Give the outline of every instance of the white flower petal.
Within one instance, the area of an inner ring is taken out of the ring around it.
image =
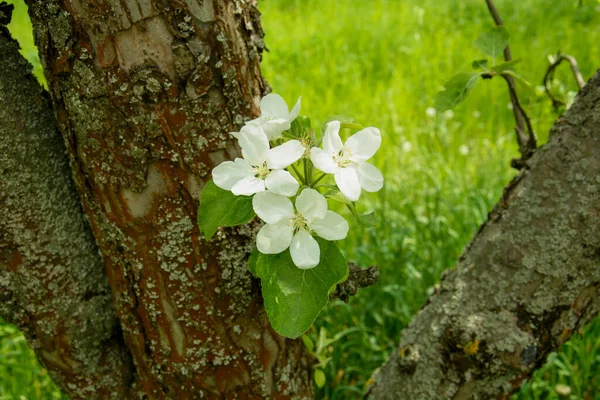
[[[294,196],[297,192],[299,188],[299,183],[288,171],[284,170],[272,170],[267,176],[265,180],[266,188],[270,191],[276,194],[288,197]]]
[[[353,168],[340,168],[340,170],[334,174],[335,181],[338,187],[343,194],[351,201],[356,201],[360,198],[361,188],[358,176],[356,172]]]
[[[330,154],[318,147],[312,147],[310,157],[316,168],[326,173],[334,173],[338,171],[339,167],[335,162],[331,154]]]
[[[266,134],[260,126],[255,124],[247,124],[242,128],[237,136],[244,158],[252,165],[259,166],[266,161],[265,157],[267,152],[269,149],[269,141]]]
[[[290,129],[291,125],[287,119],[277,119],[275,120],[270,120],[265,122],[262,127],[269,140],[277,138],[281,135],[283,131]]]
[[[245,178],[254,175],[254,172],[252,168],[245,159],[236,158],[234,162],[230,161],[223,162],[213,169],[212,174],[215,185],[224,190],[231,190],[236,183]]]
[[[365,161],[373,156],[381,146],[381,135],[379,129],[372,127],[367,127],[351,136],[345,143],[345,148],[349,149],[351,153],[351,160],[356,162]]]
[[[297,198],[295,203],[297,211],[304,216],[309,223],[313,220],[319,218],[324,218],[327,210],[327,202],[326,198],[314,189],[306,188],[302,192]]]
[[[287,105],[285,101],[279,94],[271,93],[262,98],[260,103],[261,115],[266,116],[272,118],[282,118],[287,119],[289,114],[289,110]]]
[[[301,158],[305,150],[300,141],[296,140],[291,140],[281,145],[273,148],[266,153],[267,165],[269,169],[284,169]]]
[[[341,240],[346,238],[349,228],[348,222],[340,215],[332,211],[328,210],[324,218],[313,220],[310,225],[310,229],[314,230],[319,236],[327,240]]]
[[[254,176],[247,176],[247,177],[237,182],[231,189],[232,193],[237,196],[242,195],[250,196],[256,193],[263,192],[265,189],[265,183],[263,179],[258,178]]]
[[[301,99],[302,97],[300,96],[297,101],[290,113],[287,119],[290,123],[295,119],[298,117],[301,106]]]
[[[293,228],[287,221],[283,221],[277,224],[265,224],[260,230],[257,235],[257,247],[260,252],[264,254],[277,254],[282,252],[289,247],[293,236]]]
[[[310,234],[310,233],[304,230],[299,230],[294,236],[290,245],[290,251],[293,262],[299,269],[308,269],[316,267],[319,263],[320,259],[320,249],[317,242]]]
[[[323,141],[323,149],[330,155],[336,155],[342,150],[343,146],[342,142],[339,135],[340,127],[341,125],[339,121],[332,121],[327,124],[327,128],[324,134]]]
[[[380,190],[383,186],[384,180],[382,173],[373,165],[369,163],[365,162],[359,162],[361,163],[354,164],[353,167],[356,171],[358,175],[360,184],[363,189],[368,192],[376,192]]]
[[[269,191],[265,191],[256,194],[253,199],[253,208],[257,215],[264,221],[269,224],[276,224],[283,221],[286,221],[290,218],[294,217],[294,211],[292,203],[287,197],[275,194]]]

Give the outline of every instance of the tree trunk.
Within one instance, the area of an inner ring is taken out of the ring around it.
[[[82,212],[80,202],[72,179],[63,141],[58,131],[48,98],[31,72],[31,66],[18,54],[18,44],[11,39],[6,28],[0,25],[0,150],[0,315],[23,330],[41,362],[59,385],[79,397],[125,397],[132,374],[131,359],[123,343],[108,284],[96,244]],[[4,11],[0,8],[0,21]]]
[[[254,225],[220,231],[210,243],[200,238],[195,221],[199,192],[216,164],[239,153],[228,134],[256,115],[258,100],[267,89],[258,69],[264,42],[254,0],[28,0],[37,42],[45,68],[58,125],[65,141],[75,184],[101,253],[119,322],[117,328],[107,296],[108,289],[68,179],[66,168],[39,90],[26,82],[13,45],[0,44],[2,71],[13,71],[15,81],[0,77],[1,123],[1,146],[0,217],[0,312],[21,326],[63,390],[75,398],[311,398],[310,358],[301,342],[283,339],[271,330],[263,309],[258,284],[247,271],[246,263],[255,232]],[[538,150],[516,180],[511,183],[453,272],[448,273],[439,288],[404,333],[398,350],[376,376],[368,397],[398,399],[472,399],[506,398],[559,345],[598,312],[600,279],[600,132],[600,76],[589,82],[568,114],[557,122],[548,145]],[[15,130],[23,136],[10,137]]]
[[[533,371],[544,363],[546,356],[568,340],[572,333],[590,321],[600,310],[600,76],[598,73],[580,93],[571,109],[556,122],[547,144],[536,151],[526,167],[505,190],[504,194],[459,261],[457,268],[447,273],[437,291],[403,332],[398,349],[374,377],[375,383],[366,397],[376,399],[507,399]]]
[[[227,132],[238,130],[244,121],[258,114],[257,104],[267,87],[260,74],[259,63],[263,45],[259,16],[253,0],[93,0],[29,0],[30,13],[61,133],[65,139],[77,187],[101,252],[125,342],[130,351],[135,367],[129,396],[155,398],[309,398],[312,394],[309,359],[301,341],[286,340],[273,332],[264,313],[259,286],[247,270],[247,260],[255,232],[252,226],[223,230],[209,243],[200,237],[195,221],[199,194],[213,167],[239,153]]]

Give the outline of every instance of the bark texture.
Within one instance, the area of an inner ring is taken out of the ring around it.
[[[58,131],[48,97],[31,73],[31,66],[18,54],[18,44],[11,39],[5,26],[0,26],[0,148],[0,316],[22,329],[39,359],[57,383],[75,397],[125,397],[132,374],[130,357],[122,341],[110,291],[96,244],[84,216],[71,174],[63,140]]]
[[[131,397],[186,399],[191,398],[304,398],[312,395],[309,359],[301,342],[282,339],[271,330],[262,305],[259,287],[246,268],[253,231],[252,226],[223,230],[209,244],[200,237],[195,223],[200,191],[215,165],[238,154],[229,135],[258,112],[258,101],[267,88],[258,68],[264,41],[254,0],[28,0],[38,48],[44,65],[60,130],[64,137],[78,189],[102,254],[124,338],[135,365]]]
[[[386,364],[374,375],[374,383],[366,397],[370,399],[454,399],[508,399],[544,360],[546,356],[568,340],[572,333],[596,316],[600,308],[600,173],[600,74],[597,74],[580,93],[571,109],[557,121],[551,132],[549,142],[537,151],[525,168],[506,189],[503,196],[460,259],[457,268],[446,274],[437,290],[403,333],[397,350]]]

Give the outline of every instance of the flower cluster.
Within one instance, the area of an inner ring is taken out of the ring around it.
[[[282,97],[276,94],[269,94],[262,99],[260,104],[261,116],[249,122],[239,131],[231,134],[237,139],[242,152],[242,158],[221,163],[212,171],[214,183],[222,189],[231,191],[235,196],[253,196],[252,203],[254,211],[265,223],[257,235],[257,249],[264,254],[277,254],[289,249],[292,260],[298,268],[307,269],[317,266],[320,260],[319,245],[313,234],[330,241],[345,239],[349,229],[348,222],[340,215],[328,209],[327,198],[318,190],[325,190],[329,193],[339,191],[351,204],[359,199],[362,191],[375,192],[383,187],[383,177],[380,171],[367,161],[374,155],[381,145],[381,135],[377,128],[369,127],[358,131],[343,143],[339,133],[343,125],[338,121],[329,122],[322,139],[322,148],[318,147],[313,133],[309,129],[293,136],[291,127],[299,114],[301,98],[291,111]],[[324,180],[329,174],[333,175],[335,185],[327,184]]]

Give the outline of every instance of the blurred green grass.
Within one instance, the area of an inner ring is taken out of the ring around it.
[[[452,266],[515,172],[509,168],[510,159],[517,156],[512,117],[505,86],[499,81],[481,82],[464,104],[451,112],[433,115],[425,111],[433,106],[435,94],[453,73],[470,70],[470,61],[484,57],[472,44],[477,35],[493,25],[482,0],[259,0],[269,52],[263,58],[263,73],[274,89],[290,102],[303,95],[302,113],[310,116],[317,127],[329,116],[341,114],[355,118],[359,123],[380,127],[385,141],[375,160],[387,180],[383,191],[366,197],[364,209],[374,209],[380,217],[375,228],[356,227],[342,245],[348,257],[362,265],[379,265],[382,279],[378,285],[364,290],[347,304],[334,301],[318,319],[310,334],[315,341],[320,330],[339,340],[327,348],[331,360],[325,369],[326,383],[317,393],[317,398],[336,399],[360,398],[373,370],[379,367],[395,348],[401,331],[424,301],[443,270]],[[576,57],[586,80],[600,67],[600,11],[597,1],[586,0],[580,8],[577,0],[497,0],[497,6],[511,35],[512,56],[523,60],[515,69],[536,86],[541,83],[549,55],[561,50]],[[514,399],[559,400],[555,385],[561,382],[572,389],[569,399],[600,399],[600,322],[599,318],[550,359]],[[12,356],[4,357],[3,346],[0,350],[0,400],[23,397],[27,399],[54,398],[46,377],[32,366],[19,373],[6,371]],[[557,115],[548,99],[541,96],[530,100],[527,108],[542,144]],[[29,39],[30,30],[18,1],[19,10],[11,27],[15,35],[26,42],[24,55],[34,61],[35,51]],[[577,89],[565,66],[556,75],[558,89],[564,93]],[[22,346],[17,357],[31,357],[31,352]],[[43,389],[40,398],[33,390],[35,379]]]

